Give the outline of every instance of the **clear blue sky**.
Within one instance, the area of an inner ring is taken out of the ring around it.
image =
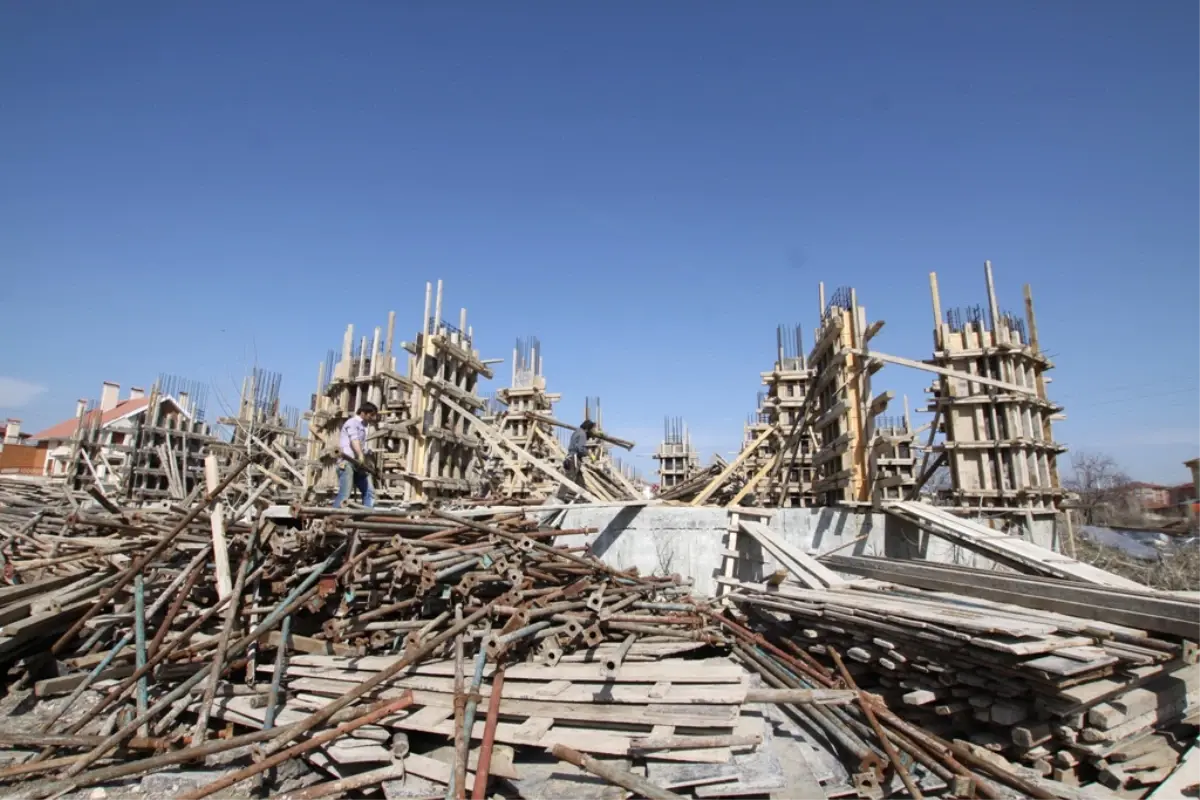
[[[97,397],[101,380],[147,385],[160,370],[213,383],[210,417],[253,363],[284,374],[284,400],[306,407],[320,361],[348,323],[367,330],[398,311],[398,339],[419,328],[425,280],[445,279],[450,320],[465,305],[483,356],[509,358],[516,336],[539,335],[549,384],[564,395],[560,417],[580,418],[584,395],[602,396],[606,427],[652,452],[665,414],[684,416],[704,452],[736,450],[781,322],[802,324],[808,344],[817,319],[817,283],[855,286],[871,318],[888,321],[875,343],[884,352],[925,359],[932,348],[927,272],[939,272],[944,307],[984,303],[983,259],[994,262],[1002,307],[1020,311],[1022,283],[1033,283],[1043,344],[1058,361],[1051,392],[1069,408],[1056,435],[1072,448],[1108,451],[1139,479],[1183,482],[1183,460],[1200,452],[1197,4],[1190,0],[1107,2],[550,2],[6,3],[0,6],[0,256],[4,277],[0,335],[0,415],[23,417],[27,431],[72,415],[76,397]],[[926,376],[888,366],[875,381],[921,408]]]

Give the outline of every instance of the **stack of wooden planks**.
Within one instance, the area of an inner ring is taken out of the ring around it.
[[[1140,629],[966,596],[865,579],[817,588],[786,582],[779,586],[745,584],[727,597],[737,608],[780,640],[825,662],[836,651],[860,686],[877,694],[906,719],[947,740],[961,739],[1069,786],[1099,781],[1122,787],[1151,786],[1167,776],[1178,758],[1175,737],[1186,737],[1200,707],[1200,670],[1187,643]],[[1129,770],[1114,764],[1132,760]]]

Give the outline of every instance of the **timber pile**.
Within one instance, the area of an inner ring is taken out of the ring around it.
[[[772,670],[790,686],[823,686],[832,673],[824,664],[845,670],[859,686],[878,695],[905,720],[978,759],[1006,765],[1029,778],[1047,778],[1072,787],[1100,782],[1114,788],[1150,787],[1164,780],[1177,765],[1182,743],[1194,738],[1200,703],[1200,670],[1186,642],[1135,628],[943,592],[934,592],[868,579],[825,583],[813,576],[821,567],[809,558],[811,572],[790,569],[794,577],[777,585],[743,583],[726,597],[776,646],[811,669],[804,674],[798,664]]]
[[[714,463],[701,470],[676,486],[660,492],[658,496],[661,500],[689,501],[706,488],[714,479],[718,477],[727,466],[727,462],[719,456],[714,456]],[[724,505],[736,490],[737,486],[726,486],[714,493],[710,502],[716,505]]]
[[[722,763],[762,742],[762,719],[742,717],[743,703],[845,703],[847,692],[776,692],[750,687],[741,668],[723,656],[724,639],[689,598],[690,586],[676,577],[648,578],[611,569],[579,549],[553,546],[554,531],[510,513],[480,523],[435,510],[428,515],[294,508],[289,518],[214,526],[212,509],[248,465],[244,460],[193,506],[146,511],[115,507],[75,511],[33,491],[6,492],[0,514],[10,574],[0,593],[0,658],[12,679],[11,697],[21,700],[1,731],[5,792],[35,798],[142,776],[167,767],[220,764],[229,770],[182,794],[196,799],[254,779],[267,789],[303,797],[411,786],[478,796],[517,779],[521,754],[546,752],[621,785],[642,779],[602,758],[690,764]]]

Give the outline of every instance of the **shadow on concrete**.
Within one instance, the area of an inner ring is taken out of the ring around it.
[[[594,555],[601,558],[626,529],[644,506],[628,506],[623,508],[605,525],[591,545],[591,550]]]

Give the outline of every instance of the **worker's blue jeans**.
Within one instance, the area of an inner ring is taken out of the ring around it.
[[[342,462],[337,466],[338,482],[339,488],[333,502],[333,508],[341,508],[343,504],[350,496],[353,489],[357,488],[362,498],[362,506],[369,508],[374,507],[374,491],[370,476],[366,471],[355,469],[350,463]]]

